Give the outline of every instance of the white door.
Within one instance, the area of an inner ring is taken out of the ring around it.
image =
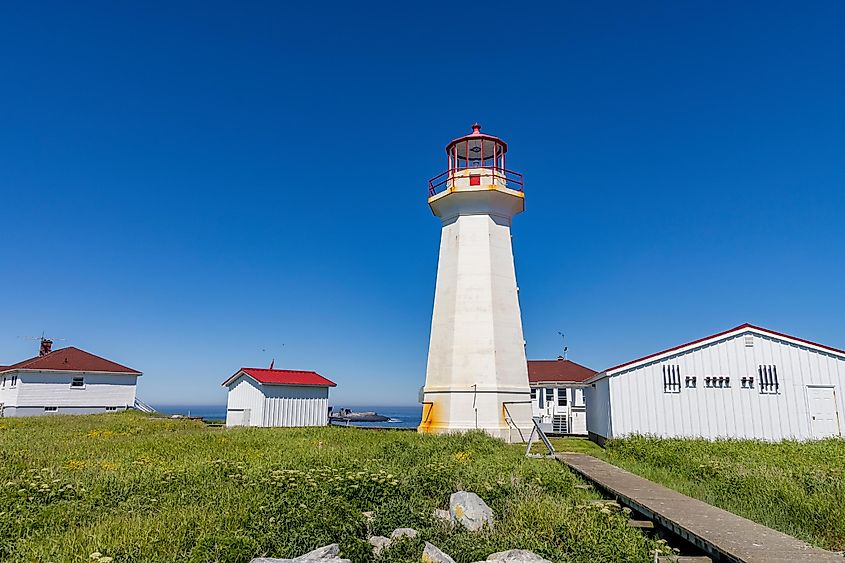
[[[234,410],[227,410],[227,426],[248,426],[250,421],[250,409]]]
[[[553,416],[556,403],[556,398],[554,388],[544,388],[545,400],[545,406],[544,419],[550,421],[552,416]]]
[[[586,412],[582,410],[572,411],[572,427],[569,433],[577,434],[587,435],[586,422]]]
[[[833,387],[807,387],[807,395],[809,408],[809,412],[811,419],[811,429],[813,438],[820,439],[840,435],[838,416],[836,407],[835,396]]]

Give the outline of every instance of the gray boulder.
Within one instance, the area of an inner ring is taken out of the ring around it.
[[[338,544],[333,544],[325,546],[293,559],[275,558],[253,558],[250,563],[351,563],[351,560],[340,558],[339,553],[340,549]]]
[[[425,542],[425,547],[420,560],[424,563],[456,563],[451,557],[429,542]]]
[[[494,515],[492,510],[477,494],[464,491],[459,491],[451,495],[450,500],[450,513],[453,520],[459,523],[469,530],[476,531],[481,530],[485,524],[491,527],[494,525]]]
[[[394,530],[391,534],[390,539],[395,540],[403,537],[414,538],[418,535],[417,530],[410,528],[399,528]]]
[[[543,558],[528,550],[515,549],[502,552],[495,553],[488,556],[487,561],[495,561],[511,563],[552,563],[552,562]]]
[[[368,539],[368,541],[373,547],[373,551],[374,555],[378,555],[391,544],[391,539],[384,536],[373,536]]]

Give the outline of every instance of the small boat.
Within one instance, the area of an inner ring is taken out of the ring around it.
[[[329,417],[330,422],[387,422],[391,418],[378,414],[374,411],[355,412],[347,408],[343,408],[336,412],[332,412]]]

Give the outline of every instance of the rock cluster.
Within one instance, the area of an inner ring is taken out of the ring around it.
[[[517,549],[495,553],[488,556],[487,561],[494,561],[512,563],[551,563],[550,561],[543,558],[530,551]]]
[[[449,511],[439,509],[434,511],[434,517],[452,526],[460,525],[471,531],[480,531],[486,527],[492,528],[494,524],[494,513],[486,503],[475,493],[460,491],[451,495]],[[331,544],[293,559],[265,558],[255,558],[249,563],[352,563],[347,559],[339,557],[339,544]],[[489,555],[486,561],[493,561],[503,563],[552,563],[528,550],[515,549]],[[417,538],[418,532],[412,528],[398,528],[391,533],[390,537],[382,536],[372,536],[367,539],[373,548],[373,552],[377,557],[394,542],[402,538]],[[454,559],[434,545],[426,541],[421,558],[422,563],[455,563]],[[369,526],[373,519],[373,512],[362,513]]]
[[[332,544],[325,546],[293,559],[273,558],[255,558],[249,563],[351,563],[350,560],[339,557],[339,544]]]

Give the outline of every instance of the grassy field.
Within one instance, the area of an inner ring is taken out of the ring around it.
[[[827,549],[845,551],[845,440],[830,440],[807,443],[786,442],[777,444],[748,441],[667,440],[637,437],[607,442],[605,450],[576,439],[557,440],[554,446],[562,451],[579,451],[599,457],[642,476],[686,494]]]
[[[554,561],[650,561],[653,550],[667,548],[626,526],[627,514],[590,505],[595,493],[574,486],[580,481],[553,461],[524,458],[519,450],[478,434],[449,437],[420,436],[414,433],[337,428],[297,429],[210,429],[195,421],[152,419],[134,412],[110,415],[0,419],[0,561],[196,561],[244,562],[257,555],[291,557],[332,542],[340,542],[343,554],[356,562],[374,561],[366,541],[368,527],[363,511],[374,511],[371,533],[388,535],[396,527],[411,526],[460,562],[483,560],[491,552],[513,548],[528,548]],[[494,530],[476,534],[448,529],[431,517],[434,508],[447,508],[449,494],[461,488],[479,493],[498,514]],[[421,540],[391,548],[379,561],[419,561]]]

